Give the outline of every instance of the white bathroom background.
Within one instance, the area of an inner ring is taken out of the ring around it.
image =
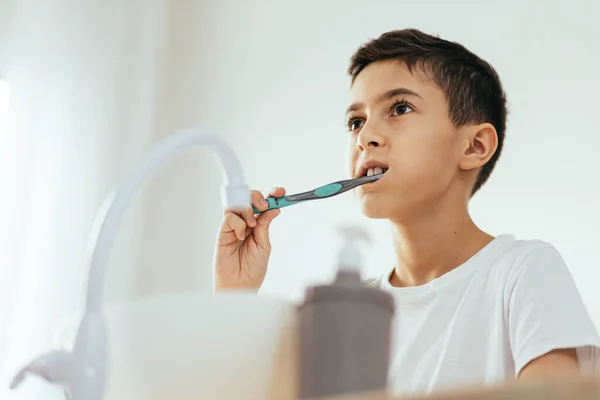
[[[345,134],[343,116],[348,88],[347,61],[357,45],[388,30],[412,26],[463,43],[496,66],[507,90],[511,110],[504,153],[491,180],[470,205],[476,222],[494,234],[511,233],[522,239],[535,238],[552,242],[565,257],[587,306],[600,327],[600,191],[597,120],[600,88],[599,1],[462,2],[458,4],[432,1],[226,1],[109,0],[90,2],[72,1],[0,0],[0,82],[0,123],[6,110],[6,124],[0,126],[0,399],[60,399],[59,393],[34,380],[16,393],[6,389],[12,374],[22,363],[53,346],[66,318],[77,313],[86,278],[86,238],[100,203],[114,183],[156,141],[176,131],[197,125],[226,137],[242,161],[249,185],[262,191],[280,185],[295,193],[344,178]],[[214,237],[220,221],[220,171],[212,156],[199,150],[173,163],[141,192],[128,214],[115,245],[106,288],[110,301],[125,301],[162,292],[190,289],[211,290],[211,266]],[[273,248],[269,272],[261,292],[299,299],[306,284],[330,278],[334,270],[337,241],[335,227],[337,223],[361,222],[373,236],[364,272],[372,277],[394,264],[387,224],[362,218],[350,194],[286,209],[271,227]]]

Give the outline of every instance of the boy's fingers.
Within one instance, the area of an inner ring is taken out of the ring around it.
[[[246,235],[245,234],[246,228],[247,226],[244,220],[237,215],[229,211],[225,216],[220,233],[222,234],[229,233],[234,233],[235,237],[240,240],[244,240]],[[223,238],[220,235],[219,239]]]
[[[268,204],[263,195],[260,191],[253,190],[252,192],[251,190],[251,205],[255,207],[260,210],[263,210],[267,208]]]
[[[271,197],[282,197],[284,196],[286,192],[284,188],[280,187],[275,187],[270,190],[269,195]]]
[[[242,211],[241,211],[240,215],[248,226],[251,227],[255,227],[256,225],[256,218],[255,218],[253,209],[250,207],[246,209]]]
[[[252,207],[256,207],[257,209],[262,210],[266,209],[268,205],[261,192],[254,190],[251,193],[251,206],[244,210],[240,212],[241,217],[242,217],[248,226],[252,228],[256,226],[257,221]]]
[[[257,220],[257,225],[254,230],[254,234],[257,239],[260,243],[268,243],[269,239],[269,234],[268,230],[270,225],[274,218],[275,218],[280,214],[281,210],[279,209],[274,209],[261,213]]]
[[[263,207],[262,205],[261,207],[261,201],[265,199],[265,198],[260,191],[259,191],[254,190],[250,191],[250,203],[248,207],[253,206],[259,209],[265,209],[267,205],[266,200]],[[234,213],[241,216],[244,210],[239,211],[241,210],[224,209],[223,212],[224,217],[227,213]]]

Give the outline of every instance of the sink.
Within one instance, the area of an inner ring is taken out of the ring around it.
[[[296,334],[293,304],[282,299],[245,292],[214,293],[190,292],[186,293],[164,295],[123,304],[106,305],[104,313],[108,328],[109,351],[106,400],[125,400],[138,399],[150,400],[245,399],[276,400],[296,399]]]

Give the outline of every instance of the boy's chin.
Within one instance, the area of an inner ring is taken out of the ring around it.
[[[364,216],[371,219],[387,219],[391,217],[391,210],[384,205],[380,203],[378,204],[374,202],[364,201],[361,205],[361,210]]]

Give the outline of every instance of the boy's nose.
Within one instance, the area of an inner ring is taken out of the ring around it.
[[[367,147],[379,147],[379,143],[376,141],[371,141],[367,143]]]
[[[357,145],[359,151],[363,151],[368,148],[381,147],[385,145],[385,139],[383,135],[377,133],[377,130],[365,126],[360,132],[358,136]]]

